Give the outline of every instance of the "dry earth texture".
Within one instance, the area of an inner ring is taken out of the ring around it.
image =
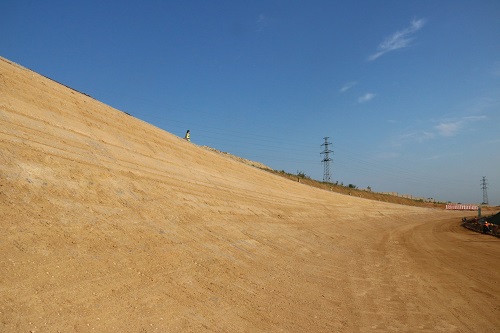
[[[247,165],[185,141],[5,59],[0,59],[0,332],[482,332],[497,332],[500,328],[500,239],[459,228],[461,213],[373,201],[314,188]]]

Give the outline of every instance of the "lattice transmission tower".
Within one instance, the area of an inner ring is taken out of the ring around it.
[[[321,161],[324,165],[324,169],[323,182],[331,183],[330,170],[330,162],[333,160],[328,156],[331,152],[333,155],[333,151],[329,149],[329,145],[333,144],[329,142],[328,141],[329,137],[324,137],[325,142],[320,146],[324,146],[324,149],[320,154],[324,155],[324,157],[322,161]]]
[[[487,185],[487,181],[485,176],[483,176],[481,182],[481,187],[483,191],[483,200],[482,204],[484,204],[488,205]]]

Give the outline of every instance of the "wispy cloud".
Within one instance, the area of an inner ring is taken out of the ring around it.
[[[397,31],[383,41],[379,44],[377,52],[373,54],[368,57],[368,61],[372,61],[389,52],[408,47],[411,43],[413,39],[414,34],[422,28],[426,23],[426,19],[415,19],[411,22],[410,26],[400,31]]]
[[[467,116],[460,119],[440,122],[435,128],[438,134],[442,136],[447,137],[455,136],[461,129],[466,127],[470,125],[470,123],[486,119],[486,116]]]
[[[349,82],[343,85],[339,91],[340,93],[344,93],[352,88],[356,85],[357,85],[357,82],[355,81],[351,81],[353,82]]]
[[[377,94],[371,93],[366,93],[366,94],[358,98],[358,103],[365,103],[373,99],[376,95]]]
[[[436,135],[432,132],[428,131],[417,131],[413,132],[407,133],[399,137],[397,141],[399,143],[396,145],[402,145],[402,143],[407,142],[416,142],[421,143],[429,140],[434,138],[435,136]]]
[[[455,135],[461,128],[463,124],[462,122],[458,121],[454,122],[441,123],[438,125],[434,127],[441,136],[450,137]]]
[[[260,32],[266,29],[270,24],[271,23],[271,19],[267,16],[266,15],[261,13],[258,17],[256,21],[257,28],[256,29],[257,32]]]
[[[407,129],[405,133],[394,138],[392,144],[393,147],[401,147],[407,144],[417,143],[421,144],[422,143],[441,138],[450,138],[456,136],[465,130],[473,128],[473,123],[485,120],[489,118],[485,116],[464,116],[464,117],[452,119],[443,119],[439,121],[435,121],[431,120],[430,122],[435,124],[427,129],[421,129],[411,130]]]

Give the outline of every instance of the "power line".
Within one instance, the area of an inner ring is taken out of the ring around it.
[[[164,105],[150,99],[140,98],[142,105],[146,107],[147,111],[135,110],[128,110],[132,115],[136,114],[139,118],[149,118],[156,127],[159,121],[162,123],[161,128],[172,133],[179,132],[179,127],[183,133],[186,128],[194,129],[194,141],[198,137],[199,141],[212,145],[216,148],[235,150],[234,154],[243,153],[241,157],[245,157],[244,151],[249,149],[258,148],[251,153],[255,157],[266,157],[268,161],[259,161],[265,163],[273,159],[278,163],[286,162],[303,163],[315,163],[313,155],[310,160],[306,152],[314,149],[314,144],[306,144],[301,140],[281,140],[282,136],[275,136],[272,132],[264,134],[256,134],[253,130],[248,132],[220,126],[210,113],[206,113],[205,116],[198,114],[196,120],[192,119],[187,120],[177,114],[175,108],[169,110],[165,114]],[[376,178],[384,175],[402,182],[434,185],[434,181],[411,170],[365,157],[350,150],[335,148],[342,151],[342,158],[335,161],[351,170],[356,170],[358,175],[366,175]],[[333,153],[328,145],[323,152],[325,158],[320,162],[324,163],[324,181],[331,181],[331,174],[330,165],[332,160],[328,153]],[[286,151],[284,147],[291,144],[297,151],[302,151],[301,157],[296,154],[277,154]],[[454,181],[441,185],[452,190],[460,189]],[[440,175],[440,180],[445,180],[446,175]],[[295,134],[300,129],[293,129]],[[244,119],[236,117],[236,121]],[[310,134],[303,131],[304,135]],[[129,98],[131,96],[122,96]]]

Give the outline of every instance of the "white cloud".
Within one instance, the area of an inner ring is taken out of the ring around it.
[[[371,93],[366,93],[366,94],[358,98],[358,103],[364,103],[369,101],[373,99],[376,95],[377,94]]]
[[[256,22],[257,26],[257,32],[260,32],[264,30],[268,27],[271,22],[271,19],[267,16],[263,14],[259,14],[259,15]]]
[[[351,82],[347,83],[344,85],[342,87],[339,91],[341,93],[343,93],[349,90],[357,84],[356,80]]]
[[[434,127],[440,135],[446,137],[450,137],[455,135],[463,128],[469,126],[470,123],[487,119],[487,116],[467,116],[460,119],[446,122],[442,122],[438,125]]]
[[[418,131],[414,132],[411,132],[403,135],[398,138],[397,143],[398,145],[402,145],[402,143],[407,142],[417,142],[421,143],[434,138],[435,136],[436,135],[432,132],[426,131]]]
[[[473,125],[472,123],[488,119],[486,116],[464,116],[464,117],[452,119],[442,119],[430,129],[424,129],[409,131],[397,137],[392,145],[400,147],[408,143],[423,143],[441,137],[451,137],[455,136],[465,129],[471,129]]]
[[[409,27],[400,31],[397,31],[383,41],[379,44],[377,52],[368,57],[368,61],[372,61],[389,52],[410,46],[413,39],[413,35],[418,31],[425,25],[426,21],[425,19],[420,19],[412,21]]]
[[[462,125],[463,124],[459,121],[460,122],[454,122],[442,123],[436,126],[435,127],[435,128],[441,136],[443,136],[448,137],[453,136],[461,129]]]
[[[463,132],[474,133],[481,122],[491,119],[492,118],[484,115],[479,115],[475,116],[465,116],[454,118],[431,119],[422,122],[418,122],[418,129],[412,126],[401,129],[400,134],[393,137],[392,138],[390,143],[393,148],[402,149],[407,145],[421,144],[425,143],[428,144],[440,140],[451,140]]]

